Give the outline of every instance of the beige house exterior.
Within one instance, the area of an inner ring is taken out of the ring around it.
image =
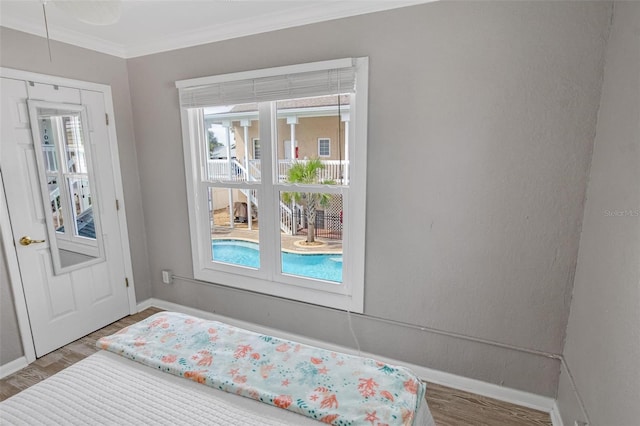
[[[318,158],[325,160],[345,160],[347,151],[350,102],[349,95],[335,95],[278,102],[277,135],[277,157],[281,160],[291,159]],[[259,128],[257,104],[245,104],[232,107],[228,112],[205,115],[206,121],[228,128],[235,141],[235,157],[244,163],[245,158],[256,161],[255,141],[259,141]]]
[[[296,124],[287,124],[292,119],[278,118],[277,123],[277,145],[278,159],[282,160],[296,158],[301,159],[318,157],[322,160],[345,160],[345,124],[342,120],[339,124],[337,116],[306,117],[298,118]],[[232,121],[236,144],[236,155],[238,160],[243,162],[246,154],[250,160],[255,160],[255,141],[259,140],[259,125],[257,119],[250,122],[246,134],[242,125],[246,121]],[[328,140],[329,150],[329,155],[321,155],[319,148],[320,140]],[[291,154],[291,148],[292,132],[295,140],[295,145],[298,149],[297,156]],[[245,145],[249,141],[246,152]],[[295,126],[293,132],[291,126]]]

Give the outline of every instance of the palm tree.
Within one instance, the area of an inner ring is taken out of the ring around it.
[[[317,206],[327,207],[329,205],[332,195],[326,193],[306,192],[286,192],[282,194],[283,201],[288,204],[294,201],[304,207],[307,224],[307,236],[306,243],[312,243],[315,241],[315,232],[316,212]],[[288,172],[287,183],[304,184],[336,184],[331,180],[326,180],[320,181],[319,172],[326,167],[318,158],[314,159],[294,162]]]

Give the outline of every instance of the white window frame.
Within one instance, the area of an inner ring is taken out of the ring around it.
[[[282,191],[291,191],[291,185],[278,182],[276,158],[277,142],[275,138],[276,102],[259,102],[261,165],[261,182],[203,182],[201,177],[206,175],[206,160],[203,149],[205,140],[202,108],[181,107],[181,115],[194,279],[200,280],[275,296],[360,313],[364,312],[364,294],[366,194],[367,122],[368,88],[368,57],[334,60],[177,81],[176,88],[182,89],[229,81],[349,67],[353,66],[356,72],[357,92],[352,98],[349,138],[350,178],[349,186],[329,185],[306,186],[304,191],[343,194],[343,279],[341,284],[284,274],[281,270],[281,246],[277,194]],[[209,215],[206,192],[210,186],[230,188],[247,188],[256,189],[261,208],[260,245],[260,269],[250,269],[212,261]]]
[[[322,158],[327,158],[331,157],[331,139],[326,137],[321,137],[323,138],[318,138],[318,156]],[[328,149],[329,153],[325,155],[321,153],[321,142],[324,142],[325,140],[328,144]]]

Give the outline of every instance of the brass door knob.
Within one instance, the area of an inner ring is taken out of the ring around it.
[[[28,236],[22,236],[19,241],[21,245],[26,246],[27,246],[34,243],[43,243],[46,241],[44,240],[33,240]]]

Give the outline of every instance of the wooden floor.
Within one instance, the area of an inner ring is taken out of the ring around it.
[[[551,426],[550,416],[546,413],[530,409],[447,387],[434,384],[428,384],[426,397],[429,407],[438,426],[488,426],[509,425],[518,426],[522,425]],[[38,359],[27,367],[5,378],[0,381],[0,401],[10,397],[96,352],[95,343],[100,337],[112,334],[124,327],[133,324],[161,310],[150,308],[135,315],[129,316]]]

